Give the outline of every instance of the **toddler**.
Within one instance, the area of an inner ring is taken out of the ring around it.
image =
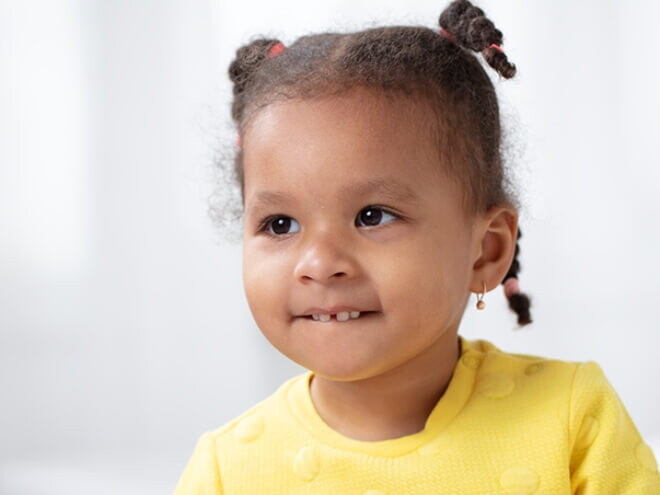
[[[457,333],[471,292],[479,309],[486,308],[486,294],[501,284],[521,326],[530,323],[530,300],[518,288],[518,202],[508,185],[500,151],[500,119],[495,88],[476,53],[500,76],[511,79],[517,70],[502,49],[502,34],[480,9],[463,0],[451,2],[439,19],[440,28],[391,26],[347,34],[326,33],[304,36],[288,47],[275,39],[260,39],[240,48],[229,70],[234,92],[232,115],[238,130],[236,169],[244,203],[244,284],[250,310],[263,334],[280,352],[310,371],[286,381],[269,397],[223,427],[202,435],[176,489],[176,495],[300,494],[349,495],[510,494],[660,494],[660,478],[652,451],[643,441],[617,395],[595,362],[575,363],[504,352],[485,340],[467,340]]]

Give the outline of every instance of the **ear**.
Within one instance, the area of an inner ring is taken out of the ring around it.
[[[498,286],[508,271],[513,260],[517,240],[518,220],[518,213],[514,208],[506,206],[498,206],[490,209],[476,225],[475,231],[477,248],[473,268],[470,290],[475,293],[482,293],[486,283],[486,292],[492,290]]]

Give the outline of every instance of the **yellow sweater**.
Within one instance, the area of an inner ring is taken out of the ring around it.
[[[422,431],[399,438],[372,442],[349,439],[330,428],[316,412],[309,393],[310,371],[286,381],[273,395],[219,429],[202,435],[175,491],[175,495],[287,495],[310,494],[333,495],[394,495],[477,494],[481,495],[576,494],[585,495],[660,494],[660,477],[652,451],[643,441],[620,400],[596,362],[574,363],[502,352],[487,341],[461,339],[462,352],[447,390],[430,414]]]

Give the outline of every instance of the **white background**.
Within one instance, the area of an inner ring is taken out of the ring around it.
[[[219,426],[272,392],[286,378],[303,371],[270,348],[253,323],[242,293],[239,244],[224,243],[205,211],[213,186],[212,159],[220,143],[234,140],[228,128],[230,86],[226,71],[236,49],[255,35],[277,36],[286,44],[309,31],[356,29],[381,24],[420,24],[434,28],[445,2],[339,1],[216,2],[204,0],[82,2],[77,0],[31,2],[0,0],[0,494],[13,495],[105,493],[142,494],[171,493],[200,433]],[[515,80],[498,82],[507,125],[513,132],[525,208],[522,212],[521,286],[532,295],[534,324],[518,332],[500,289],[486,295],[487,311],[477,312],[470,303],[461,332],[468,338],[482,337],[509,351],[600,363],[644,437],[657,453],[660,447],[660,378],[658,306],[660,205],[657,148],[660,132],[660,69],[656,36],[659,2],[484,0],[480,4],[505,34],[505,49],[520,70]]]

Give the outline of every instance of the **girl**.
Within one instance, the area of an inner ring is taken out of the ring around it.
[[[229,70],[234,86],[233,118],[240,133],[236,169],[244,201],[244,283],[249,306],[261,331],[278,350],[310,371],[286,381],[274,394],[225,426],[201,437],[176,489],[176,494],[519,494],[660,494],[656,461],[597,364],[565,362],[503,352],[487,341],[462,339],[457,333],[470,293],[477,293],[477,308],[485,308],[485,294],[501,283],[521,326],[530,322],[529,299],[518,290],[518,208],[501,165],[499,111],[494,87],[474,51],[505,79],[514,76],[515,68],[501,48],[502,35],[480,9],[463,0],[456,0],[440,15],[440,32],[421,27],[383,27],[350,34],[325,33],[301,38],[287,48],[278,40],[260,39],[240,48]]]

